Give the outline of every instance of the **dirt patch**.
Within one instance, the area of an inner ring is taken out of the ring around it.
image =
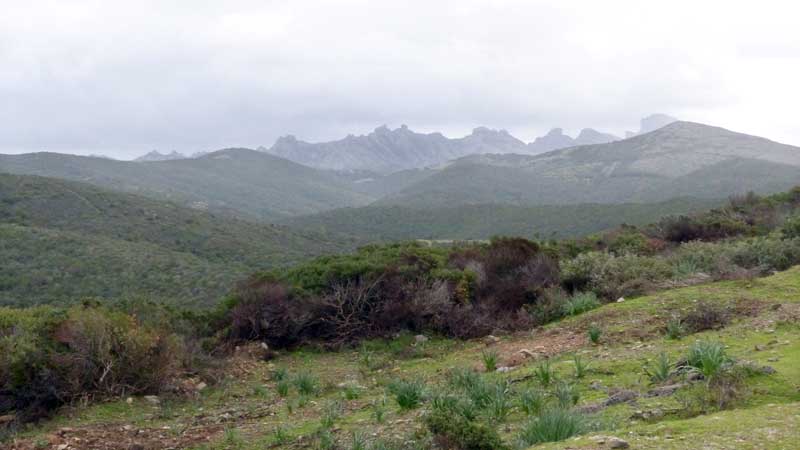
[[[45,437],[46,445],[40,438],[35,441],[27,440],[22,440],[11,443],[9,450],[34,450],[43,448],[61,450],[156,450],[181,449],[199,445],[210,441],[222,432],[222,427],[213,425],[195,426],[181,429],[173,428],[138,428],[130,426],[110,425],[95,425],[95,426],[75,428],[63,428]]]

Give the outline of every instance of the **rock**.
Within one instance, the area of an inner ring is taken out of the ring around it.
[[[689,381],[699,381],[704,379],[704,376],[699,372],[695,370],[691,370],[693,371],[688,372],[685,378]]]
[[[514,368],[513,367],[503,366],[502,367],[498,367],[496,370],[496,372],[501,373],[505,373],[514,370]]]
[[[763,366],[759,368],[759,371],[763,374],[767,375],[771,375],[777,373],[776,369],[772,367],[767,365],[768,366]]]
[[[616,300],[617,303],[621,303],[625,301],[625,298],[623,297],[621,297]]]
[[[589,388],[595,390],[605,390],[605,389],[602,385],[601,381],[597,380],[595,380],[590,383]]]
[[[420,335],[416,335],[414,338],[416,344],[421,344],[425,343],[429,341],[429,339],[427,336],[419,334]]]
[[[646,411],[642,411],[640,410],[635,412],[631,417],[631,419],[638,420],[651,420],[663,418],[664,414],[663,410],[657,408],[652,410]]]
[[[779,360],[779,358],[775,357],[771,358],[768,358],[767,361],[770,362],[778,362]]]
[[[16,418],[17,417],[13,414],[7,414],[9,415],[4,415],[0,416],[0,424],[3,424],[13,422]]]
[[[133,397],[129,397],[126,399],[126,403],[130,405],[131,403],[132,405],[134,401]]]
[[[534,353],[527,349],[522,349],[517,352],[517,353],[525,358],[534,358],[536,355]]]
[[[610,406],[621,403],[625,403],[634,400],[639,397],[638,392],[630,390],[623,389],[616,392],[612,393],[609,397],[604,403],[605,406]]]
[[[766,346],[757,344],[757,345],[754,346],[754,350],[757,351],[761,351],[765,350]]]
[[[614,449],[626,449],[630,447],[629,443],[626,441],[619,438],[613,437],[611,438],[610,438],[608,442],[609,444],[609,448]]]
[[[134,443],[129,446],[129,450],[145,450],[145,447],[141,444]]]
[[[493,335],[487,335],[483,340],[483,341],[487,346],[495,344],[499,342],[500,342],[500,338],[497,337]]]
[[[156,405],[160,404],[160,400],[158,396],[152,395],[148,395],[143,397],[145,401],[146,401],[151,404]]]
[[[65,450],[69,447],[68,444],[61,444],[56,447],[57,450]]]
[[[658,397],[671,395],[681,388],[686,386],[685,382],[673,384],[659,387],[649,390],[647,394],[648,397]]]
[[[201,391],[205,389],[207,386],[207,384],[206,383],[201,381],[201,382],[196,385],[195,388],[197,391]]]
[[[594,414],[599,412],[605,408],[605,405],[602,403],[594,403],[580,406],[576,408],[576,411],[583,414]]]

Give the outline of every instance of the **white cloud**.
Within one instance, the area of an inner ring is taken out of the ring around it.
[[[331,139],[347,133],[364,133],[382,123],[459,135],[480,124],[507,129],[527,141],[554,125],[573,132],[585,125],[618,133],[635,127],[639,117],[657,111],[800,144],[800,132],[794,122],[794,106],[800,103],[800,91],[794,88],[800,72],[800,34],[792,22],[800,9],[791,2],[698,2],[465,0],[455,1],[205,1],[0,1],[0,151],[65,150],[87,153],[103,151],[120,157],[131,156],[152,149],[190,151],[236,145],[269,145],[280,134],[291,133],[308,140]]]

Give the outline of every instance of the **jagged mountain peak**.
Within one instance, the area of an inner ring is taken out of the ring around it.
[[[169,160],[186,159],[186,156],[176,151],[171,151],[173,152],[163,154],[156,150],[152,151],[133,160],[139,162],[167,161]]]

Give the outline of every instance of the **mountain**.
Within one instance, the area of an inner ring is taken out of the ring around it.
[[[301,216],[288,219],[283,223],[294,228],[311,230],[328,233],[348,233],[372,241],[392,241],[418,239],[443,239],[447,240],[486,239],[499,235],[531,237],[535,236],[561,238],[577,237],[613,228],[621,224],[642,225],[658,221],[662,216],[684,214],[707,209],[721,204],[720,200],[681,198],[662,202],[639,204],[592,204],[545,206],[521,206],[505,204],[485,204],[452,206],[436,208],[415,208],[400,206],[370,206],[358,208],[343,208],[307,216]]]
[[[550,151],[574,146],[596,144],[611,142],[621,139],[613,135],[599,132],[590,128],[584,128],[575,139],[563,133],[562,128],[554,128],[544,136],[536,138],[535,141],[527,145],[527,151],[524,153],[535,154],[544,153]]]
[[[640,124],[640,129],[638,134],[643,134],[651,132],[664,127],[679,120],[675,118],[664,114],[653,114],[641,119]]]
[[[603,144],[573,147],[534,156],[522,155],[474,155],[456,160],[429,177],[381,200],[377,204],[422,207],[439,207],[463,204],[500,203],[523,205],[639,202],[659,201],[686,195],[708,198],[717,198],[748,191],[771,192],[786,189],[800,182],[800,148],[778,143],[761,138],[692,122],[674,122],[660,129],[624,140]]]
[[[269,220],[300,214],[308,214],[339,207],[365,205],[376,198],[354,190],[348,181],[342,179],[335,174],[306,167],[278,157],[248,149],[225,149],[195,158],[142,163],[51,153],[38,153],[19,155],[0,155],[0,172],[45,176],[85,182],[102,187],[141,194],[158,199],[173,201],[186,206]]]
[[[301,232],[278,226],[254,223],[213,214],[135,195],[110,191],[87,184],[43,177],[0,174],[0,280],[0,304],[48,303],[87,297],[157,296],[195,305],[216,301],[239,279],[256,269],[290,264],[312,256],[348,250],[355,245],[354,241],[340,236],[330,237],[314,232]]]
[[[184,159],[187,157],[179,152],[173,151],[167,154],[163,154],[155,150],[150,152],[135,159],[133,161],[140,162],[167,161],[172,160]]]
[[[350,135],[341,140],[319,143],[308,143],[289,136],[279,138],[267,152],[273,155],[315,168],[344,171],[371,171],[381,173],[388,173],[397,171],[438,165],[453,159],[476,153],[506,153],[524,151],[526,145],[503,130],[499,131],[481,127],[474,130],[470,135],[456,139],[450,139],[439,133],[422,134],[410,130],[406,125],[391,131],[387,126],[378,127],[371,134],[358,136]]]

